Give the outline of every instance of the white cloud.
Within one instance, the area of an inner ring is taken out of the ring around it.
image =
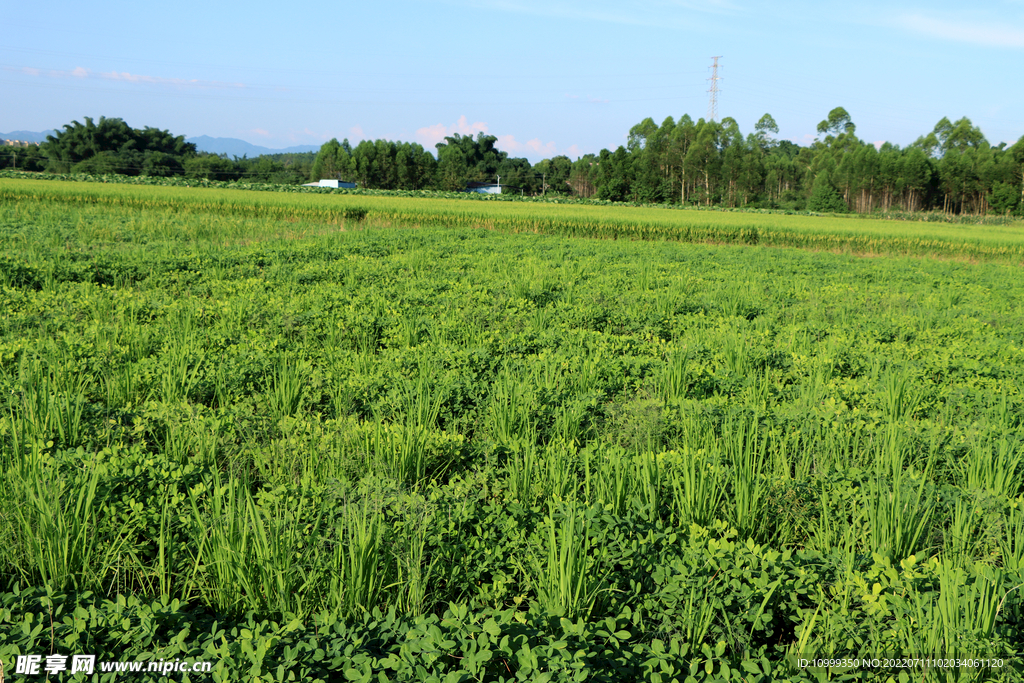
[[[430,150],[447,137],[457,134],[467,136],[474,136],[479,133],[489,133],[488,123],[480,122],[471,123],[463,114],[454,125],[446,126],[440,123],[418,129],[415,134],[415,140]],[[517,140],[513,134],[496,135],[495,148],[514,156],[526,156],[533,159],[548,158],[559,154],[558,147],[554,141],[545,142],[538,138],[534,138],[524,142]],[[575,146],[570,147],[567,153],[574,153],[578,152]]]
[[[167,85],[179,87],[226,88],[245,88],[242,83],[229,83],[196,79],[169,78],[112,71],[99,74],[101,78],[109,80],[140,84],[159,85]]]
[[[193,79],[169,78],[115,71],[96,73],[86,68],[79,66],[71,70],[50,70],[45,73],[47,77],[56,78],[99,79],[124,83],[150,85],[182,87],[220,88],[246,88],[243,83],[231,83]],[[23,67],[15,69],[4,67],[8,71],[12,70],[36,77],[43,75],[40,69],[29,67]]]
[[[297,133],[293,131],[288,134],[288,139],[296,144],[310,144],[313,142],[323,143],[335,136],[333,134],[317,132],[307,127]]]
[[[361,140],[365,138],[364,132],[360,125],[356,125],[349,128],[349,133],[351,137]]]
[[[949,19],[943,19],[917,14],[905,14],[896,18],[896,24],[913,32],[941,39],[976,44],[988,47],[1001,47],[1024,48],[1024,28],[1005,24],[983,23]]]
[[[101,77],[110,80],[125,81],[135,83],[152,83],[156,81],[153,78],[136,74],[134,75],[128,72],[118,72],[108,72],[100,74]]]
[[[447,129],[444,125],[439,123],[432,126],[420,128],[416,132],[416,140],[425,147],[431,148],[443,140],[447,133]]]
[[[479,132],[488,133],[488,127],[486,123],[480,122],[469,123],[466,116],[462,115],[454,125],[448,127],[440,123],[418,129],[415,134],[416,140],[427,149],[431,149],[444,140],[444,138],[454,134],[475,136]]]
[[[550,157],[556,155],[556,146],[554,142],[543,143],[540,139],[536,138],[527,142],[526,146],[533,151],[546,157]]]
[[[513,153],[521,151],[526,148],[523,144],[515,140],[514,135],[499,135],[495,144],[496,147],[506,152]]]
[[[497,137],[496,147],[501,150],[513,154],[528,153],[532,157],[538,156],[544,158],[550,157],[557,154],[557,148],[555,142],[551,141],[546,143],[542,142],[539,138],[535,138],[524,143],[517,141],[513,135],[502,135]]]

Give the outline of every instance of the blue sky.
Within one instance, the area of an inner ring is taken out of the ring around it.
[[[187,136],[235,137],[273,148],[346,138],[417,141],[430,149],[448,133],[497,135],[499,148],[534,161],[557,154],[580,155],[624,144],[630,128],[648,116],[660,124],[667,116],[707,117],[711,56],[720,55],[718,114],[735,118],[746,135],[765,112],[777,120],[781,137],[804,145],[814,139],[816,126],[836,106],[847,108],[862,140],[906,145],[931,130],[939,119],[969,117],[993,144],[1014,141],[1024,133],[1024,0],[828,3],[804,1],[728,0],[567,1],[559,0],[439,0],[432,2],[334,3],[204,2],[55,2],[44,4],[12,3],[3,11],[0,51],[0,131],[47,129],[89,116],[121,117],[133,127],[154,126]]]

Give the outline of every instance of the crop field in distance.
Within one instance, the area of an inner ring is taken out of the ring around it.
[[[17,655],[95,654],[99,660],[210,660],[212,672],[182,675],[185,681],[1020,681],[1024,647],[1024,224],[958,225],[771,214],[263,192],[0,179],[0,679],[37,680],[14,674]],[[52,680],[114,680],[97,675],[53,675]]]

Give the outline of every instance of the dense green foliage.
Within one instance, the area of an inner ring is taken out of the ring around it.
[[[335,138],[323,145],[317,154],[308,179],[315,181],[324,178],[334,178],[357,183],[361,188],[420,190],[434,187],[437,164],[433,156],[417,143],[395,143],[382,140],[361,142],[353,149],[346,139],[340,144]]]
[[[41,153],[48,159],[46,171],[62,173],[118,173],[128,175],[168,176],[184,174],[183,164],[186,158],[196,154],[195,144],[185,142],[184,136],[173,136],[167,131],[149,127],[140,130],[129,127],[122,119],[101,117],[98,123],[86,116],[84,124],[74,121],[53,135],[47,136],[47,141],[40,146]]]
[[[313,152],[304,153],[289,153],[265,154],[252,158],[235,158],[229,162],[233,167],[233,175],[222,177],[186,173],[189,177],[230,180],[237,180],[241,182],[292,185],[306,183],[317,154]],[[227,165],[222,162],[228,160],[222,155],[221,169]]]
[[[307,181],[316,153],[285,153],[264,155],[251,159],[197,152],[195,145],[187,142],[183,138],[155,128],[132,129],[122,119],[101,117],[97,123],[87,116],[84,124],[74,120],[41,145],[25,147],[0,147],[0,169],[10,168],[36,172],[91,174],[116,174],[157,178],[178,177],[213,180],[284,184],[299,184]]]
[[[692,680],[824,680],[824,674],[795,666],[798,656],[976,656],[1002,660],[1004,668],[903,671],[918,680],[1015,680],[1024,638],[1024,530],[1021,282],[1016,265],[902,258],[868,259],[799,250],[563,236],[658,237],[693,216],[705,230],[749,230],[750,220],[782,220],[807,242],[890,224],[862,220],[515,203],[6,181],[0,183],[0,606],[0,656],[7,672],[16,653],[93,652],[105,659],[211,659],[217,680]],[[956,226],[915,225],[922,236],[955,253]],[[879,669],[833,671],[831,680],[879,680]]]
[[[39,172],[44,170],[47,160],[42,153],[39,145],[30,144],[26,147],[9,145],[0,146],[0,169],[10,169],[18,171]]]
[[[847,206],[827,175],[829,174],[821,173],[815,181],[811,195],[808,201],[808,210],[818,212],[843,213],[847,212]]]
[[[347,139],[340,143],[335,138],[322,146],[310,174],[310,179],[335,178],[357,183],[361,189],[412,190],[435,189],[451,192],[463,192],[470,182],[495,182],[501,177],[502,185],[522,194],[536,194],[540,184],[528,161],[521,158],[509,158],[508,154],[495,148],[497,137],[479,133],[476,138],[455,133],[437,145],[437,159],[418,144],[385,141],[362,141],[354,149]]]
[[[660,126],[649,118],[630,129],[627,146],[586,156],[574,163],[568,183],[574,193],[608,199],[804,209],[834,204],[843,211],[872,212],[938,210],[957,214],[1024,214],[1024,139],[1010,147],[990,145],[966,117],[952,123],[944,117],[933,130],[903,150],[889,142],[878,148],[855,137],[856,126],[840,106],[818,125],[819,138],[806,148],[772,138],[779,128],[767,113],[748,136],[743,136],[735,119],[712,121],[667,118]],[[841,206],[830,196],[824,203],[812,195],[819,178],[836,189]]]

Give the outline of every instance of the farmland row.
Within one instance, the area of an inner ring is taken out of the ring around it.
[[[267,193],[238,190],[94,184],[0,179],[0,199],[7,201],[33,201],[140,208],[173,208],[175,212],[212,213],[241,217],[302,220],[334,224],[355,220],[377,225],[466,227],[607,239],[652,239],[691,242],[751,244],[870,254],[921,255],[1019,262],[1024,259],[1024,223],[979,226],[887,221],[867,221],[853,218],[675,210],[656,208],[544,204],[344,195]]]

